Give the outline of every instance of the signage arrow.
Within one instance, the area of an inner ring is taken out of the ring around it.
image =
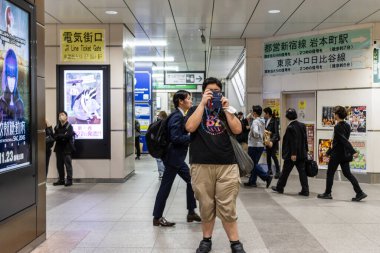
[[[199,76],[195,79],[197,79],[197,81],[201,82],[203,79],[201,76]]]
[[[354,43],[362,43],[367,40],[367,38],[363,36],[359,36],[361,37],[353,38],[352,37],[351,42]]]

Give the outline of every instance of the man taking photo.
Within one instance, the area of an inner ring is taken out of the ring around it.
[[[235,135],[240,134],[242,130],[242,125],[238,118],[235,116],[236,110],[229,106],[229,100],[221,95],[222,85],[218,79],[210,77],[205,80],[202,86],[203,96],[199,105],[190,109],[187,115],[186,130],[191,133],[190,140],[190,157],[192,184],[195,195],[199,201],[200,207],[200,213],[202,221],[203,238],[196,252],[199,253],[207,253],[211,251],[212,245],[211,241],[216,215],[222,220],[224,229],[230,241],[232,253],[245,253],[243,246],[239,241],[238,226],[237,228],[236,199],[239,191],[240,181],[239,170],[234,152],[229,136],[227,128]]]

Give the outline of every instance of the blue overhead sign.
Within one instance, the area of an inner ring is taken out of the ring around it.
[[[151,92],[152,82],[151,73],[147,71],[135,71],[135,102],[149,102],[151,99]]]

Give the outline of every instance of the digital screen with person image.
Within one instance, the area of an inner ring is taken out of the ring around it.
[[[0,22],[0,38],[2,42],[0,45],[0,71],[2,75],[1,79],[0,112],[0,173],[30,164],[30,66],[29,31],[29,14],[8,1],[0,0],[0,11],[2,18],[2,22]]]
[[[72,124],[78,139],[103,139],[103,70],[64,70],[64,109],[68,114],[68,121]]]

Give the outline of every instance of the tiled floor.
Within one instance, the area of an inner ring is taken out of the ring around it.
[[[173,187],[167,205],[165,217],[178,223],[174,228],[158,228],[152,226],[152,210],[159,183],[155,160],[145,157],[141,161],[137,161],[136,175],[123,184],[77,184],[69,188],[48,186],[47,197],[47,240],[32,252],[53,252],[62,253],[67,252],[88,253],[92,252],[161,253],[194,253],[201,238],[201,228],[199,224],[188,224],[185,219],[186,211],[185,185],[178,177]],[[322,192],[325,184],[324,180],[313,179],[309,181],[311,192],[310,198],[297,196],[300,189],[298,178],[292,175],[283,195],[274,193],[262,187],[251,189],[242,188],[238,199],[239,225],[241,239],[248,253],[276,252],[337,252],[347,253],[368,252],[380,252],[380,185],[361,185],[369,196],[362,204],[349,201],[354,194],[351,186],[348,182],[336,182],[333,189],[334,200],[317,200],[316,194]],[[229,243],[220,223],[218,220],[213,238],[213,253],[230,252]]]

